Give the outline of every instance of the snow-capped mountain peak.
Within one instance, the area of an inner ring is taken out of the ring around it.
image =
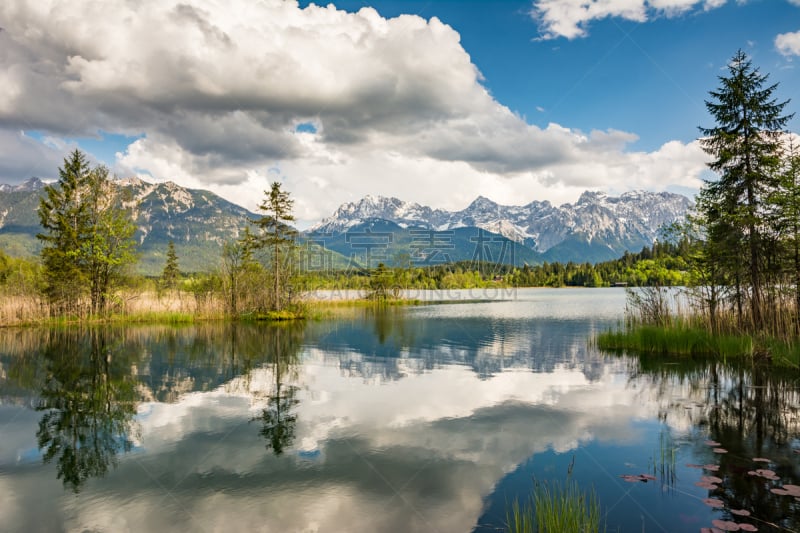
[[[462,227],[476,227],[502,235],[516,242],[526,245],[541,253],[570,239],[597,245],[612,243],[616,248],[621,243],[652,243],[663,226],[682,219],[693,208],[693,203],[684,196],[667,192],[631,191],[615,197],[599,191],[585,191],[575,204],[566,204],[556,207],[548,202],[533,201],[523,206],[503,206],[481,195],[463,210],[452,212],[381,196],[367,196],[357,202],[345,203],[332,215],[311,228],[309,232],[340,233],[371,219],[389,220],[405,228],[414,227],[438,230],[449,230]]]

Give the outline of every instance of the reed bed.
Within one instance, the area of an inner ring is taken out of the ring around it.
[[[180,291],[159,292],[122,292],[116,295],[108,313],[100,315],[91,315],[87,313],[65,313],[54,316],[46,299],[37,295],[0,295],[0,326],[26,326],[35,325],[64,326],[77,323],[133,322],[140,323],[153,322],[173,324],[178,323],[189,323],[201,320],[220,319],[225,316],[225,307],[221,299],[213,297],[198,299],[193,294]]]
[[[99,315],[91,315],[87,313],[63,312],[54,317],[46,299],[37,295],[12,295],[0,293],[0,326],[30,326],[34,325],[65,326],[76,324],[136,323],[184,324],[210,320],[220,320],[230,317],[230,311],[220,294],[205,294],[200,297],[193,293],[179,290],[158,291],[154,290],[141,291],[127,290],[115,294],[109,312]],[[306,298],[287,309],[279,312],[249,313],[239,313],[236,317],[246,320],[292,320],[300,318],[321,319],[354,315],[364,309],[414,305],[422,303],[418,300],[391,300],[381,301],[362,299],[338,300],[317,300]],[[86,305],[75,304],[75,309],[87,309]]]
[[[629,291],[624,324],[618,328],[601,333],[593,340],[600,349],[615,351],[629,351],[644,354],[666,355],[692,357],[711,357],[723,359],[745,359],[754,362],[769,362],[778,366],[800,367],[800,337],[793,326],[795,310],[789,308],[773,311],[771,319],[765,322],[765,327],[757,330],[748,327],[749,321],[735,309],[729,307],[716,309],[712,317],[692,302],[691,293],[682,299],[662,288],[651,287]]]

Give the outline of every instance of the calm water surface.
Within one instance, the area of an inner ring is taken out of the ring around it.
[[[3,330],[0,340],[0,531],[273,531],[502,532],[509,502],[528,499],[535,481],[565,482],[572,463],[571,480],[597,491],[609,531],[697,531],[717,520],[735,520],[765,531],[800,531],[800,500],[770,490],[800,483],[800,382],[795,371],[747,371],[719,363],[667,361],[600,353],[588,342],[595,332],[617,326],[624,310],[625,292],[613,289],[531,290],[493,294],[493,302],[472,302],[470,293],[450,293],[461,303],[355,311],[347,319],[281,326],[214,324],[186,327],[143,327],[79,330]],[[652,475],[656,480],[630,482],[621,475]],[[705,498],[718,498],[721,509],[707,506]],[[714,487],[696,485],[712,474]],[[742,508],[750,517],[730,514]]]

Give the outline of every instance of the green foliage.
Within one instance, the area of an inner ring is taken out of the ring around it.
[[[178,263],[178,257],[175,248],[174,243],[171,239],[168,244],[166,258],[166,262],[160,278],[161,286],[165,288],[172,289],[176,288],[178,280],[180,276],[180,271]]]
[[[41,254],[46,283],[45,291],[54,312],[81,312],[87,307],[82,304],[88,298],[88,310],[92,313],[106,312],[110,295],[121,281],[125,268],[136,260],[133,237],[135,229],[128,212],[121,208],[118,190],[110,180],[107,167],[90,168],[84,154],[76,150],[64,160],[63,168],[59,168],[59,182],[45,187],[45,196],[41,198],[38,214],[43,231],[36,237],[43,242]]]
[[[219,294],[222,286],[222,281],[218,275],[214,273],[206,273],[202,274],[196,274],[183,283],[183,288],[193,295],[199,307],[205,306],[213,299],[214,295]]]
[[[14,295],[18,296],[27,295],[38,294],[44,289],[45,285],[44,274],[41,266],[38,262],[22,258],[10,257],[0,248],[0,292],[6,295]]]
[[[393,285],[394,274],[383,263],[379,263],[377,267],[371,274],[369,285],[370,291],[367,297],[372,300],[385,301],[391,298],[397,298],[397,290]]]
[[[711,100],[706,102],[707,109],[716,122],[714,127],[700,129],[704,136],[701,142],[704,149],[713,159],[708,167],[719,175],[719,180],[706,182],[698,198],[698,220],[706,234],[701,256],[712,275],[708,282],[733,287],[740,322],[758,330],[764,326],[769,298],[767,294],[775,285],[774,271],[771,267],[774,257],[775,234],[769,216],[779,184],[778,176],[782,155],[782,140],[786,125],[792,116],[782,113],[789,101],[779,102],[773,97],[778,84],[767,85],[768,75],[762,75],[743,52],[739,50],[728,65],[728,75],[719,78],[720,88],[710,92]]]
[[[545,263],[541,265],[517,267],[468,261],[425,267],[412,266],[393,268],[384,267],[380,283],[396,289],[458,289],[485,288],[501,286],[525,287],[546,286],[553,287],[570,286],[603,287],[615,285],[630,286],[672,286],[685,285],[689,280],[688,244],[683,241],[673,243],[665,241],[644,248],[638,253],[626,253],[619,259],[596,264],[586,263]],[[358,270],[340,270],[336,271],[316,271],[304,272],[298,279],[298,288],[303,290],[326,289],[360,289],[372,292],[376,273]]]
[[[290,197],[288,192],[282,190],[280,182],[273,182],[269,191],[265,191],[265,198],[259,206],[259,210],[266,214],[253,222],[258,228],[258,233],[249,236],[246,246],[253,251],[262,251],[269,254],[270,272],[272,276],[272,291],[270,299],[269,310],[278,311],[292,302],[292,279],[294,275],[296,256],[296,243],[297,231],[288,224],[294,221],[292,210],[294,202]]]
[[[536,481],[533,494],[529,501],[521,505],[515,500],[507,514],[507,531],[511,533],[592,533],[601,531],[602,513],[595,490],[583,491],[569,476],[563,485],[557,481],[550,483]]]
[[[714,335],[704,328],[692,327],[678,322],[666,326],[640,325],[626,330],[610,331],[599,334],[596,340],[598,348],[609,350],[628,350],[641,353],[696,357],[708,357],[731,358],[752,357],[754,350],[753,338],[749,336],[723,335]]]

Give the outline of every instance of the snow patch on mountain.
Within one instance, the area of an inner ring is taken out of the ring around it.
[[[533,201],[523,206],[505,206],[480,195],[463,210],[450,212],[400,200],[396,198],[369,195],[356,202],[345,203],[331,216],[310,228],[309,233],[341,233],[370,219],[390,220],[404,228],[413,227],[442,231],[465,227],[476,227],[499,234],[530,247],[539,252],[544,252],[570,238],[576,238],[591,243],[624,242],[645,240],[651,242],[657,238],[659,230],[664,226],[683,219],[693,207],[692,201],[681,195],[666,192],[630,191],[616,197],[598,191],[585,191],[576,203],[554,206],[548,202]]]

